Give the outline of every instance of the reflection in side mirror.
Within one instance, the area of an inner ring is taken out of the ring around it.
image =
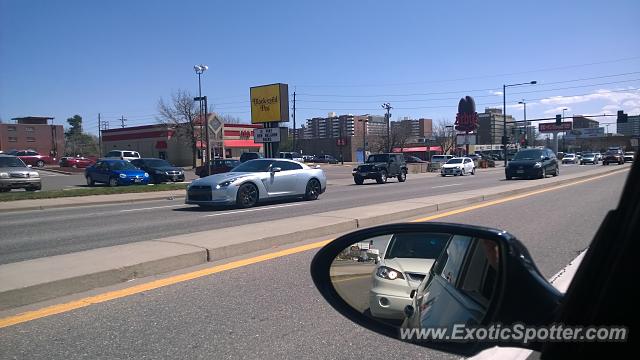
[[[409,223],[385,225],[357,231],[337,239],[319,251],[312,263],[312,274],[315,284],[328,302],[341,313],[362,326],[385,335],[424,346],[461,355],[469,355],[503,343],[495,339],[482,341],[447,338],[405,338],[406,331],[421,331],[432,329],[444,332],[446,337],[470,327],[487,326],[496,323],[512,324],[516,322],[539,325],[549,321],[560,300],[560,295],[538,272],[525,249],[514,237],[503,231],[471,226],[439,223]],[[539,350],[540,343],[521,344],[509,341],[508,346],[519,346]],[[505,288],[512,281],[513,289]]]

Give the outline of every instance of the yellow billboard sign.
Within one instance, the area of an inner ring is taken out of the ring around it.
[[[289,122],[288,97],[288,84],[277,83],[275,84],[253,87],[250,88],[251,109],[251,124],[273,122]]]

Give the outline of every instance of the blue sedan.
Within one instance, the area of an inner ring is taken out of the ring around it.
[[[141,184],[148,184],[150,179],[149,174],[144,171],[139,169],[127,160],[113,159],[104,159],[98,161],[93,165],[85,169],[85,177],[88,186],[92,186],[96,183],[105,183],[112,187],[120,185]]]

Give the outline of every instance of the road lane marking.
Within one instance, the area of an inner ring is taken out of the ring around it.
[[[207,215],[204,215],[204,217],[212,217],[226,215],[241,213],[258,211],[282,208],[296,206],[303,205],[306,203],[294,203],[296,204],[278,205],[279,206],[264,207],[251,209],[232,211],[228,212],[211,214]]]
[[[454,186],[463,185],[461,184],[450,184],[446,185],[443,185],[431,187],[431,189],[441,188]]]
[[[26,312],[0,319],[0,328],[3,328],[74,310],[101,303],[176,284],[200,278],[206,276],[282,257],[320,248],[336,239],[329,239],[262,255],[215,266],[183,274],[173,276],[130,287],[80,299],[66,303],[49,306],[36,310]],[[545,189],[530,192],[463,208],[434,215],[411,221],[416,222],[429,221],[486,207],[532,196],[548,191],[556,190],[606,177],[621,172],[614,172]]]
[[[175,205],[170,205],[151,207],[141,208],[131,209],[119,210],[119,212],[130,212],[148,210],[164,208],[177,207],[181,206],[185,206],[185,204],[173,204]]]
[[[363,274],[359,275],[347,276],[345,278],[341,278],[336,280],[331,280],[332,283],[338,283],[342,282],[355,280],[360,279],[368,278],[372,277],[372,274]]]

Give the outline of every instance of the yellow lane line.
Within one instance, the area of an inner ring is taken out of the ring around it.
[[[49,306],[36,310],[26,312],[0,319],[0,328],[7,327],[53,315],[62,313],[100,303],[179,283],[257,263],[306,251],[322,247],[334,239],[329,239],[262,255],[211,267],[196,271],[169,277],[130,287],[80,299],[61,304]],[[491,201],[429,216],[412,221],[419,222],[429,221],[486,207],[535,195],[548,191],[552,191],[598,179],[618,173],[612,172],[603,175],[566,184]]]

